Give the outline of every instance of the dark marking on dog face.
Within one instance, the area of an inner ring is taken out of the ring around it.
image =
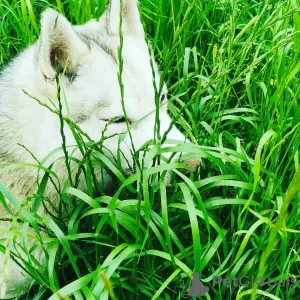
[[[67,78],[70,83],[73,83],[77,77],[78,76],[77,73],[73,72],[70,72],[66,71],[62,73],[64,74],[63,75]]]
[[[112,57],[116,64],[118,64],[118,61],[116,56],[112,48],[111,48],[107,45],[103,43],[99,42],[98,44],[101,49],[105,52],[111,57]]]
[[[88,118],[89,120],[89,116],[88,114],[81,112],[83,113],[74,114],[76,115],[72,116],[75,123],[79,124],[85,122]]]
[[[112,48],[109,44],[105,43],[104,39],[102,39],[98,36],[94,36],[83,33],[77,33],[79,36],[88,46],[90,49],[91,44],[93,43],[97,45],[107,54],[113,59],[116,64],[118,64],[117,53]]]
[[[42,71],[42,74],[45,80],[48,81],[46,80],[50,81],[54,81],[55,79],[56,78],[51,78],[47,77]]]

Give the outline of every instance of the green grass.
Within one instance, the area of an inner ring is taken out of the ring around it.
[[[25,236],[27,225],[33,225],[37,235],[42,228],[48,232],[50,238],[39,241],[47,245],[47,268],[39,267],[28,250],[28,260],[25,268],[41,286],[34,288],[24,299],[80,299],[108,299],[108,294],[119,299],[181,299],[191,284],[192,272],[198,272],[202,281],[211,289],[202,299],[254,299],[256,287],[257,299],[299,299],[299,287],[267,286],[260,287],[212,286],[212,276],[221,276],[229,278],[247,276],[263,276],[280,279],[297,278],[300,282],[300,197],[299,192],[300,98],[300,29],[299,0],[281,1],[178,0],[160,1],[141,0],[140,8],[147,37],[152,43],[164,79],[169,89],[169,110],[177,125],[194,144],[168,149],[173,152],[184,150],[192,157],[201,157],[203,163],[198,173],[185,176],[177,170],[181,165],[165,164],[176,175],[170,187],[165,187],[163,180],[158,174],[165,174],[163,166],[145,169],[132,175],[124,175],[101,155],[88,155],[84,163],[90,188],[88,196],[74,188],[65,188],[61,195],[67,204],[70,215],[66,224],[51,215],[41,219],[31,211],[25,216],[20,235]],[[81,24],[92,18],[98,18],[105,9],[105,0],[70,1],[0,0],[0,64],[4,65],[22,49],[37,39],[39,32],[39,17],[45,7],[54,7],[66,15],[73,23]],[[95,159],[110,171],[116,183],[113,192],[96,197],[91,165]],[[31,202],[37,203],[52,175],[46,172]],[[12,203],[17,200],[0,184],[0,200],[4,201],[2,194]],[[158,146],[154,152],[148,153],[146,159],[163,152]]]

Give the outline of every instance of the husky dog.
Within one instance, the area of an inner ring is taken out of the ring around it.
[[[68,109],[63,109],[63,114],[67,115],[95,141],[99,140],[107,122],[111,122],[105,134],[108,136],[123,132],[126,127],[126,121],[120,100],[121,96],[117,74],[119,70],[118,48],[120,44],[119,32],[120,16],[120,0],[111,0],[104,14],[99,21],[92,20],[82,26],[74,26],[63,16],[53,9],[47,9],[42,13],[40,37],[37,42],[26,49],[5,68],[0,77],[0,168],[19,162],[35,163],[34,159],[20,144],[27,146],[37,159],[41,160],[52,151],[62,145],[58,116],[30,98],[28,93],[50,106],[57,103],[57,82],[56,77],[58,69],[61,93],[68,104]],[[122,11],[124,44],[122,53],[123,63],[124,101],[129,123],[142,119],[131,131],[133,143],[136,150],[153,137],[155,118],[155,92],[153,84],[153,70],[150,64],[151,56],[146,42],[137,4],[137,0],[124,0]],[[2,299],[12,298],[27,292],[32,279],[19,266],[9,259],[9,254],[4,250],[4,254],[0,254],[0,279]],[[21,168],[0,173],[0,180],[18,200],[22,201],[35,190],[36,170]],[[160,121],[162,134],[169,128],[171,121],[165,104],[167,100],[165,86],[161,94]],[[131,163],[131,141],[128,134],[119,147],[126,157],[126,162],[122,162],[122,166],[126,169],[127,162]],[[13,218],[4,208],[0,208],[0,228],[6,229],[12,225],[4,219]],[[105,147],[115,154],[118,148],[118,135],[105,141]],[[183,141],[184,137],[174,126],[168,134],[168,138]],[[76,145],[72,132],[65,126],[66,145]],[[12,246],[7,242],[9,233],[4,234],[2,229],[0,238],[5,248]],[[153,63],[157,89],[159,89],[160,76],[157,65]],[[61,165],[58,171],[62,178],[68,173]],[[189,161],[193,169],[199,165],[199,161]],[[40,216],[45,212],[39,211]]]

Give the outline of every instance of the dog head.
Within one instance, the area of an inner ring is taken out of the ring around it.
[[[122,29],[123,41],[122,58],[123,62],[122,79],[124,90],[123,98],[125,106],[126,115],[130,125],[137,124],[131,128],[132,141],[128,133],[120,146],[122,153],[130,161],[133,140],[134,148],[137,149],[154,137],[156,98],[155,89],[160,92],[159,115],[161,124],[160,129],[162,135],[169,127],[172,121],[167,112],[167,92],[165,84],[160,85],[160,74],[150,49],[145,41],[144,33],[136,0],[125,0],[122,9],[119,0],[111,0],[104,14],[99,21],[93,20],[83,25],[74,26],[63,16],[56,11],[51,9],[44,11],[41,21],[41,34],[36,47],[36,59],[39,84],[41,92],[46,98],[55,99],[57,92],[55,76],[59,71],[59,81],[62,92],[68,104],[71,117],[76,123],[96,141],[100,139],[103,130],[108,122],[110,122],[105,135],[109,136],[126,131],[127,126],[124,109],[121,104],[122,98],[118,73],[120,76],[120,16],[122,15]],[[105,145],[114,155],[118,148],[118,136],[106,140]],[[173,126],[168,135],[169,139],[184,141],[185,137]]]

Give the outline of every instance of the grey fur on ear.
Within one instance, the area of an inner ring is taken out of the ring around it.
[[[140,15],[138,7],[138,0],[123,0],[122,17],[123,15],[123,29],[124,35],[130,35],[135,36],[140,38],[144,38],[144,30],[141,22]],[[103,17],[101,17],[99,22],[104,25],[109,35],[119,35],[120,15],[120,0],[110,0],[110,1]]]
[[[53,78],[55,75],[55,63],[56,59],[59,64],[60,69],[70,73],[75,72],[78,66],[89,50],[88,46],[83,42],[74,30],[72,24],[62,15],[58,12],[52,9],[47,9],[42,13],[41,24],[41,33],[37,45],[37,60],[39,68],[46,78]]]

